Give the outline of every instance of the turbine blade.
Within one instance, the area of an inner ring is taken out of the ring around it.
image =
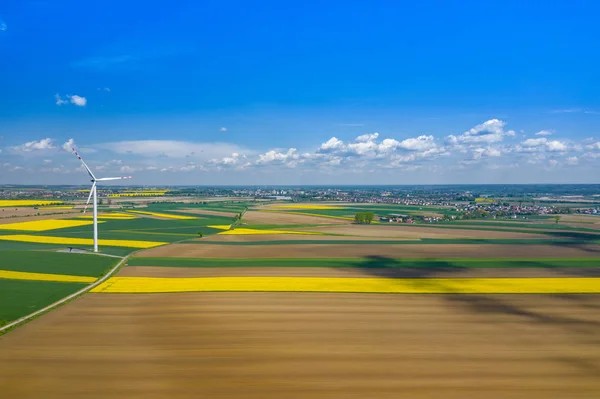
[[[94,182],[90,190],[90,193],[87,200],[86,204],[84,208],[83,214],[85,214],[87,210],[89,204],[95,189],[96,189],[96,182]]]
[[[116,180],[129,179],[133,177],[131,176],[126,176],[122,177],[115,177],[99,178],[95,180],[97,181],[105,181]]]
[[[78,153],[75,148],[72,148],[73,151],[78,158],[81,162],[88,173],[92,178],[94,180],[96,180],[95,176],[87,165],[83,160],[82,158]]]

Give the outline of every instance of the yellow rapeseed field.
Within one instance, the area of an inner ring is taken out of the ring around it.
[[[58,219],[47,219],[45,220],[39,220],[4,224],[0,224],[0,230],[34,231],[43,231],[83,226],[93,224],[93,221]]]
[[[0,270],[0,279],[28,280],[45,281],[66,282],[89,283],[96,281],[96,278],[92,277],[78,276],[67,275],[51,274],[41,273],[23,272]]]
[[[62,237],[48,236],[20,235],[0,235],[0,240],[49,244],[73,245],[93,246],[93,239],[83,238]],[[139,240],[124,240],[98,239],[99,246],[131,247],[129,248],[150,248],[166,244],[166,242],[138,241]]]
[[[188,220],[197,219],[196,217],[181,215],[170,214],[145,211],[131,210],[127,212],[137,213],[136,214],[148,215],[163,218],[171,219],[184,220]]]
[[[216,229],[223,230],[229,230],[231,227],[231,225],[211,225],[206,227]]]
[[[50,205],[48,206],[44,206],[38,209],[43,210],[59,210],[68,209],[72,209],[75,207],[73,206],[59,206],[61,205],[55,206]]]
[[[63,201],[34,200],[0,200],[0,207],[9,207],[32,206],[43,206],[48,205],[63,204]]]
[[[92,292],[123,293],[199,292],[203,291],[240,292],[320,292],[367,293],[428,294],[571,294],[578,293],[600,293],[600,278],[429,278],[425,279],[355,278],[293,277],[214,277],[180,278],[126,277],[112,277],[92,290]]]
[[[217,233],[219,235],[256,235],[279,234],[287,234],[310,235],[323,235],[323,233],[316,232],[300,231],[278,230],[263,230],[247,228],[235,228],[234,230],[230,230]]]
[[[295,209],[318,210],[337,210],[344,209],[346,208],[338,206],[332,205],[313,205],[303,204],[299,204],[297,205],[273,205],[272,208],[289,209]]]

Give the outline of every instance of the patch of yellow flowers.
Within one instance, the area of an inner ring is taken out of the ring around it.
[[[232,225],[210,225],[206,227],[216,229],[223,230],[230,230],[231,226]]]
[[[190,220],[197,219],[196,217],[181,215],[170,214],[145,211],[131,210],[127,212],[145,215],[148,215],[156,217],[169,219],[186,220]]]
[[[600,278],[426,278],[403,278],[399,279],[383,278],[350,278],[302,277],[215,277],[181,278],[123,277],[112,277],[92,290],[92,292],[121,293],[200,292],[328,292],[353,293],[438,294],[551,294],[600,293]]]
[[[0,230],[34,231],[43,231],[83,226],[93,224],[93,221],[73,220],[45,219],[47,220],[41,220],[21,222],[5,224],[0,224]]]
[[[4,270],[0,270],[0,279],[27,280],[43,281],[66,282],[89,283],[96,281],[96,278],[92,277],[80,276],[65,275],[55,274],[37,273],[29,272],[21,272]]]
[[[48,236],[22,235],[0,235],[0,240],[11,241],[35,243],[48,244],[74,245],[91,246],[93,245],[93,239],[85,238],[62,237]],[[100,246],[128,247],[133,248],[150,248],[167,244],[166,242],[139,241],[135,240],[123,240],[99,239],[98,242]]]
[[[8,207],[31,206],[37,206],[54,205],[63,204],[63,201],[34,200],[0,200],[0,207]]]

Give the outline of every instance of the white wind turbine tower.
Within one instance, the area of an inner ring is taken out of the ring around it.
[[[90,169],[83,160],[82,158],[74,148],[72,148],[73,151],[87,171],[91,179],[92,184],[89,196],[86,203],[84,210],[84,215],[87,210],[90,200],[93,195],[93,220],[94,242],[94,252],[98,252],[98,235],[97,212],[97,193],[96,189],[97,185],[97,182],[102,181],[119,180],[132,178],[132,176],[118,177],[96,178]]]

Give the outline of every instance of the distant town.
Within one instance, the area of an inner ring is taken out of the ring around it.
[[[380,186],[334,187],[157,187],[122,186],[105,188],[99,191],[100,201],[107,205],[114,201],[126,205],[128,200],[147,203],[168,201],[201,202],[205,199],[242,200],[298,202],[339,202],[369,204],[383,204],[409,206],[423,211],[406,215],[401,213],[378,214],[379,221],[405,223],[468,219],[514,219],[548,215],[577,214],[600,215],[600,185],[457,185],[452,186]],[[0,186],[0,199],[39,199],[80,202],[88,197],[89,190],[76,186]]]

